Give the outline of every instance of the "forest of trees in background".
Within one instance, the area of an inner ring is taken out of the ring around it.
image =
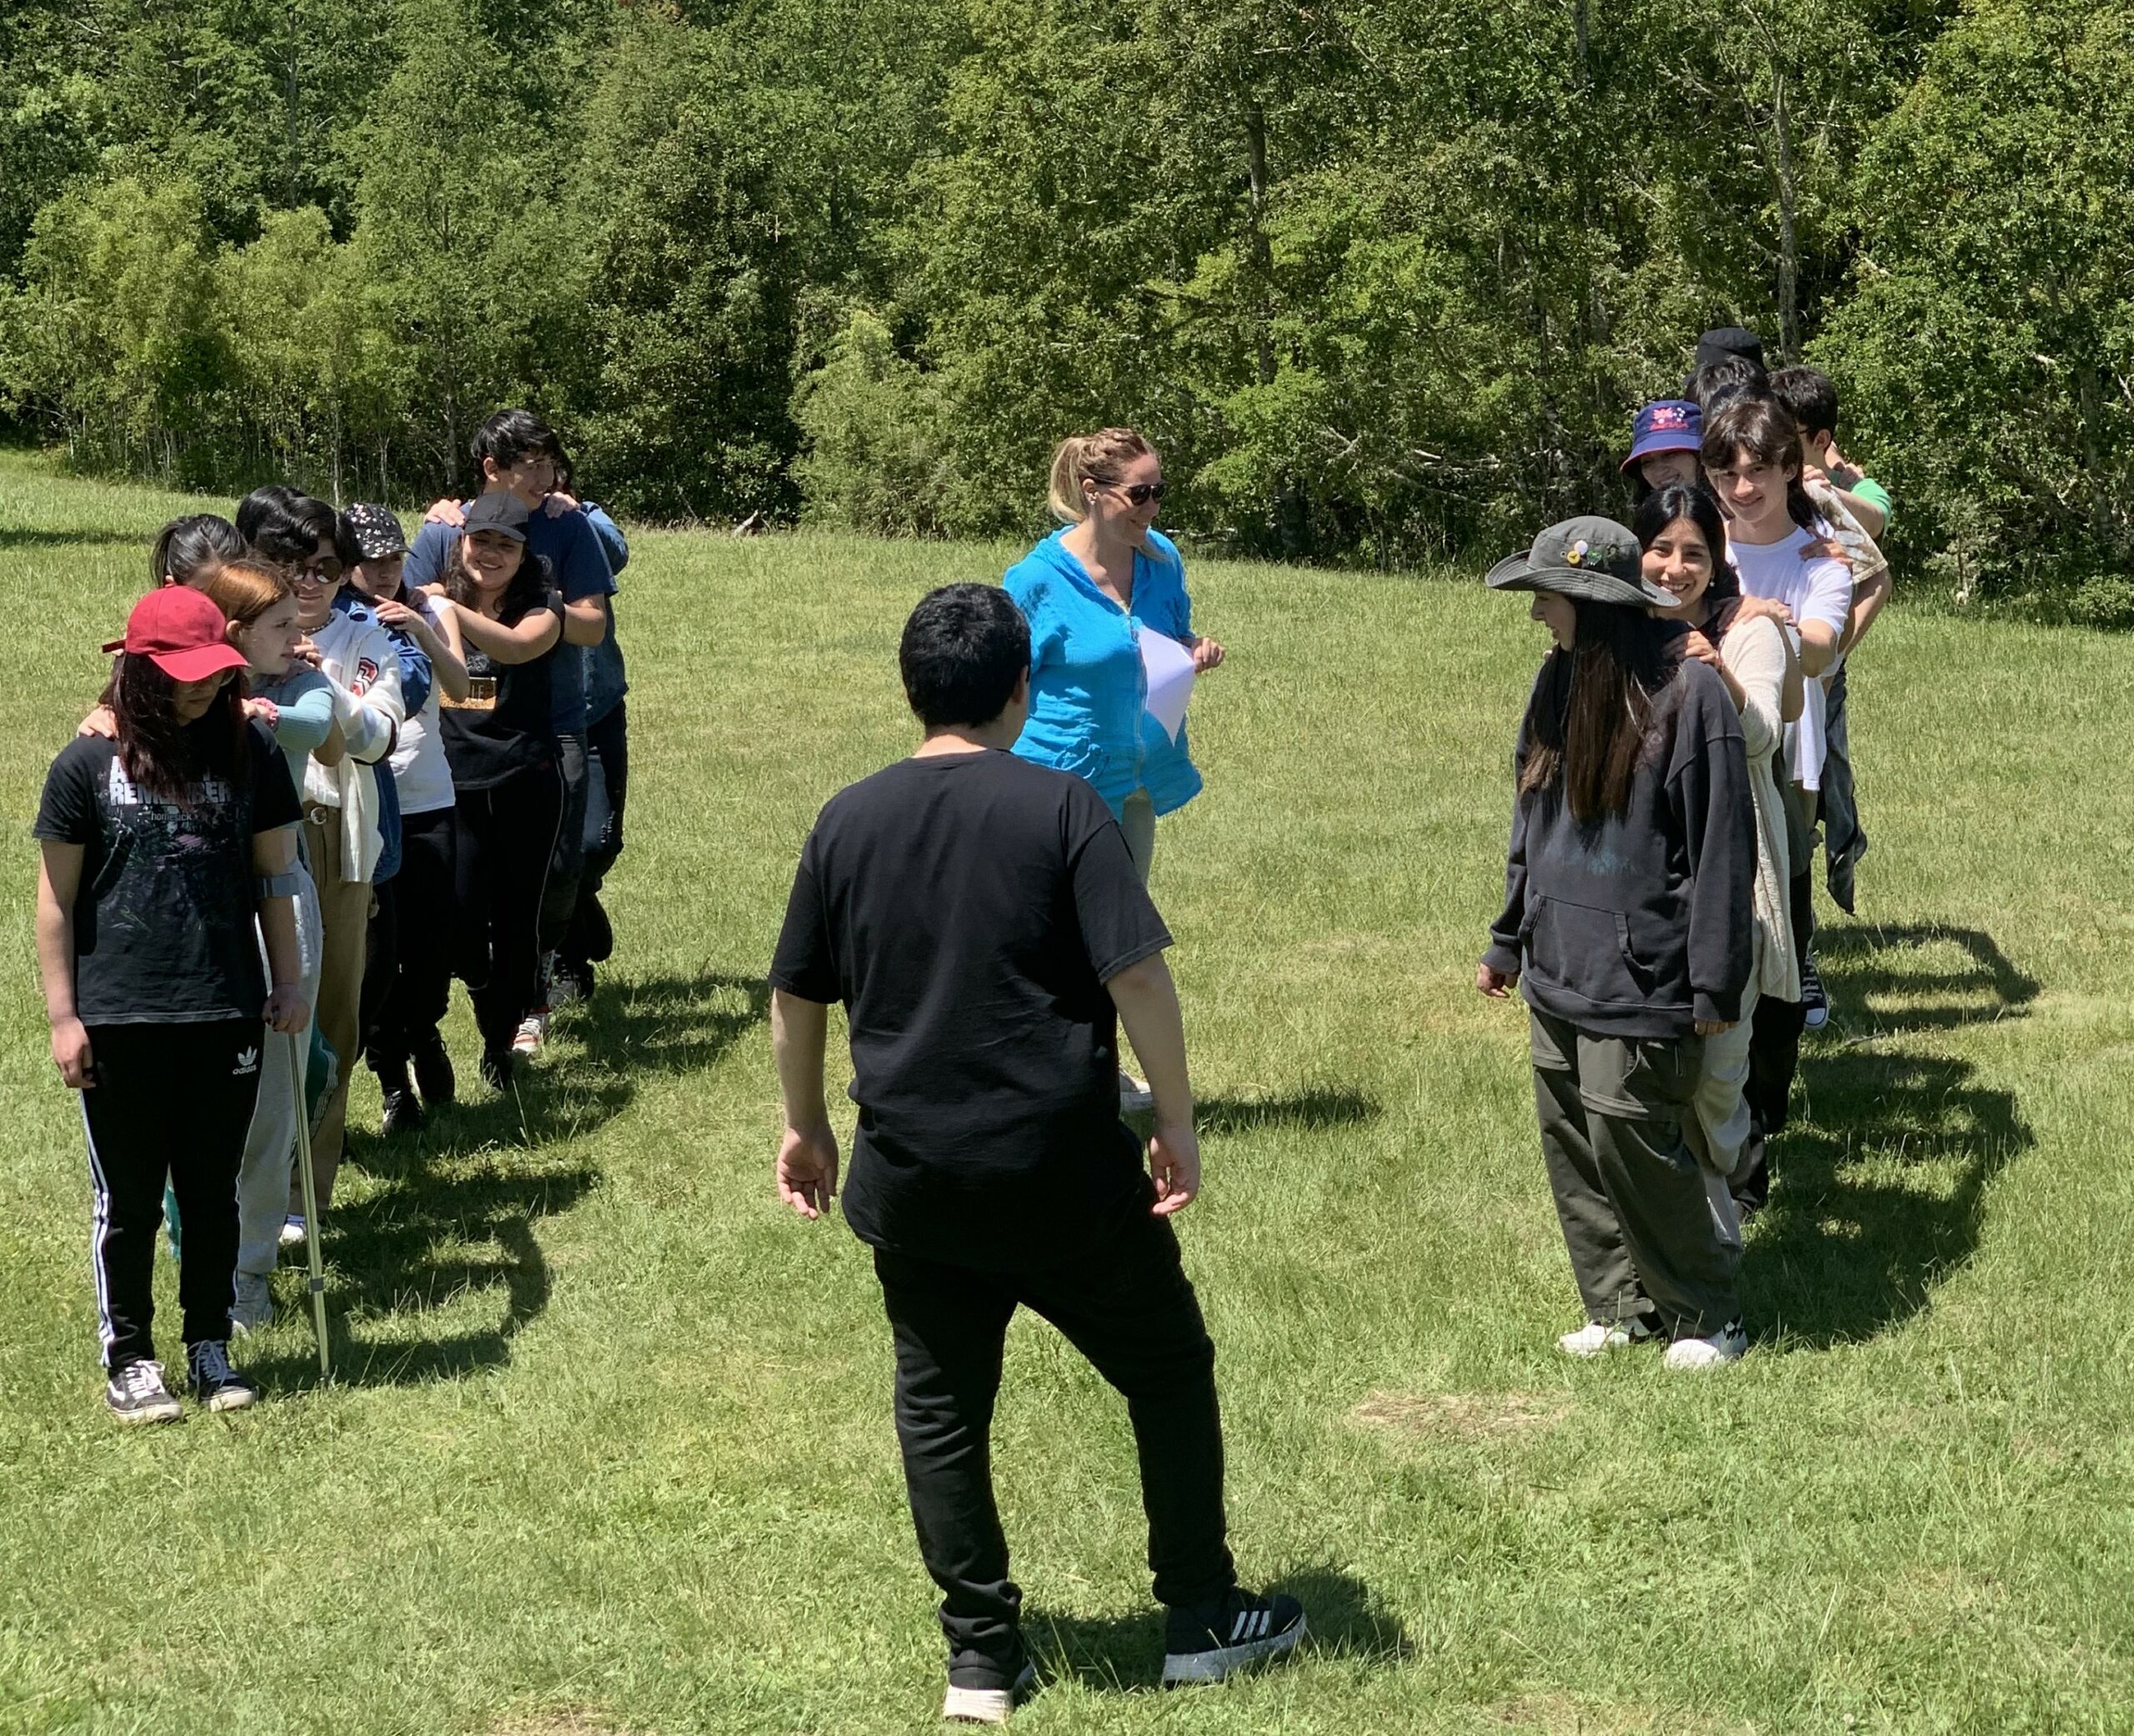
[[[1737,320],[1840,381],[1846,440],[1896,491],[1901,572],[1971,600],[2046,595],[2096,621],[2134,619],[2134,8],[2120,0],[1750,0],[1711,8],[1612,0],[10,0],[0,14],[0,412],[83,463],[226,489],[285,476],[333,495],[414,498],[463,481],[467,433],[494,405],[530,403],[566,431],[586,485],[620,510],[657,519],[804,518],[903,533],[998,533],[1040,523],[1045,457],[1061,433],[1110,422],[1145,427],[1166,454],[1168,523],[1241,553],[1391,565],[1520,543],[1541,521],[1621,499],[1615,468],[1636,403],[1678,388],[1698,329]]]

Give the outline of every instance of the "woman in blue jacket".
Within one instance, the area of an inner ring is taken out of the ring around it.
[[[1196,675],[1217,667],[1225,658],[1222,645],[1193,631],[1180,552],[1152,527],[1165,491],[1160,456],[1144,437],[1131,428],[1110,428],[1063,441],[1055,454],[1049,483],[1051,510],[1067,523],[1007,573],[1004,585],[1029,623],[1032,657],[1029,718],[1013,751],[1024,758],[1082,777],[1094,786],[1120,823],[1135,864],[1145,883],[1153,854],[1155,818],[1188,803],[1202,788],[1181,723],[1175,740],[1149,712],[1140,635],[1164,634],[1191,653]]]

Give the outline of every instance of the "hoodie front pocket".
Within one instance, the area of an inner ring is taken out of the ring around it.
[[[1527,942],[1527,954],[1532,971],[1594,1003],[1639,1003],[1648,997],[1651,977],[1632,963],[1626,920],[1621,913],[1544,898],[1535,899],[1532,928]]]

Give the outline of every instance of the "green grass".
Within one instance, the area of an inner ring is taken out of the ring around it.
[[[1207,1191],[1180,1226],[1220,1355],[1235,1544],[1248,1576],[1301,1591],[1322,1642],[1294,1668],[1209,1692],[1164,1697],[1123,1408],[1047,1328],[1017,1324],[996,1435],[999,1493],[1049,1685],[1018,1720],[1029,1731],[2122,1731],[2134,1724],[2134,1458],[2126,1372],[2134,1336],[2134,923],[2126,640],[1893,612],[1857,663],[1853,705],[1867,827],[1862,923],[1834,925],[1822,948],[1837,1016],[1806,1054],[1802,1111],[1741,1275],[1755,1349],[1723,1378],[1671,1379],[1652,1355],[1570,1367],[1550,1347],[1576,1308],[1536,1149],[1520,1017],[1469,986],[1499,883],[1510,738],[1540,643],[1521,606],[1478,585],[1201,563],[1192,575],[1200,618],[1233,653],[1195,708],[1207,794],[1161,828],[1153,888],[1172,926],[1206,1129]],[[271,1400],[252,1415],[121,1435],[98,1403],[80,1122],[48,1061],[31,946],[32,814],[43,768],[91,698],[169,497],[78,482],[18,453],[0,469],[0,1731],[346,1733],[910,1731],[931,1727],[942,1663],[892,1440],[887,1336],[864,1249],[839,1226],[782,1217],[769,1184],[777,1112],[759,986],[793,861],[819,802],[909,744],[892,658],[901,616],[928,585],[998,573],[1001,551],[799,537],[640,536],[619,611],[634,681],[630,846],[613,883],[622,950],[593,1008],[568,1013],[516,1107],[481,1090],[411,1145],[355,1135],[330,1254],[342,1379],[320,1389],[291,1272],[283,1323],[244,1348]],[[376,1126],[366,1075],[351,1125]]]

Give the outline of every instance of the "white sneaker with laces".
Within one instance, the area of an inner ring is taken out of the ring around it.
[[[1712,1336],[1683,1338],[1670,1344],[1664,1358],[1665,1367],[1676,1370],[1694,1370],[1716,1368],[1738,1360],[1745,1354],[1747,1345],[1746,1332],[1739,1321],[1730,1323]]]
[[[545,1039],[549,1019],[549,1008],[541,1008],[528,1014],[518,1025],[511,1043],[511,1053],[520,1058],[530,1058],[538,1053]]]
[[[1591,1359],[1655,1337],[1654,1328],[1645,1319],[1635,1317],[1614,1323],[1591,1321],[1580,1329],[1560,1336],[1557,1341],[1559,1349],[1571,1356]]]

